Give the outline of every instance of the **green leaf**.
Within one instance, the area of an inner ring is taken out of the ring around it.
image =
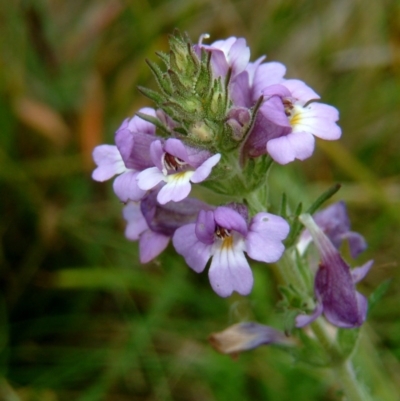
[[[388,279],[381,283],[373,292],[369,297],[368,302],[369,306],[368,307],[368,313],[370,313],[373,308],[378,304],[388,290],[392,282],[392,279]]]
[[[316,199],[316,200],[306,211],[306,213],[311,214],[311,215],[317,211],[321,205],[333,196],[337,192],[338,192],[341,187],[341,184],[335,184],[326,191]]]

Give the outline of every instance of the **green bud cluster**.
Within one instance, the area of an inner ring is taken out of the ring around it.
[[[159,92],[140,86],[139,91],[156,103],[156,107],[164,111],[176,124],[174,132],[189,145],[206,149],[212,152],[219,152],[223,154],[239,147],[250,130],[256,113],[250,110],[244,118],[245,123],[241,125],[229,116],[232,105],[229,94],[229,86],[231,71],[224,77],[214,77],[211,66],[211,52],[201,48],[200,55],[196,53],[188,36],[176,31],[169,38],[170,52],[166,53],[160,52],[156,53],[166,66],[164,70],[152,61],[146,60],[157,81]],[[141,115],[140,116],[155,124],[160,130],[160,134],[171,135],[170,129],[158,120]]]

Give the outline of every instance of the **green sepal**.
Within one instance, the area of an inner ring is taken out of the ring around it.
[[[302,343],[302,346],[298,348],[293,348],[292,353],[296,360],[300,361],[312,366],[323,367],[328,367],[331,363],[331,358],[324,349],[319,342],[313,338],[309,337],[303,330],[298,330],[297,332]]]
[[[293,218],[292,219],[291,227],[289,235],[285,242],[285,247],[288,248],[292,246],[296,240],[302,229],[302,224],[298,218],[301,213],[302,213],[302,209],[303,207],[301,202],[300,202],[297,207]]]
[[[279,215],[283,217],[285,219],[287,219],[288,216],[287,211],[287,197],[286,193],[283,193],[282,196],[280,207]]]
[[[151,89],[140,86],[139,85],[138,89],[143,95],[147,97],[151,100],[155,102],[158,107],[163,107],[161,106],[165,101],[165,97],[160,94],[157,92]]]
[[[136,112],[136,115],[142,119],[149,122],[154,125],[160,130],[160,134],[163,136],[170,136],[171,134],[170,130],[157,118],[140,112]]]
[[[347,359],[351,355],[355,348],[359,337],[360,329],[358,328],[353,329],[349,329],[339,328],[337,334],[337,342],[339,346],[342,358]]]
[[[171,81],[168,75],[163,72],[162,71],[158,66],[158,65],[151,61],[147,59],[146,58],[146,62],[150,68],[156,80],[159,87],[162,91],[166,97],[173,95],[172,94],[174,89]]]

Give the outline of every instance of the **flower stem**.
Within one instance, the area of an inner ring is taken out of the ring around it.
[[[335,369],[335,371],[339,381],[341,384],[346,395],[348,401],[372,401],[373,399],[368,392],[364,386],[357,380],[351,360],[347,360],[342,364],[338,365]]]

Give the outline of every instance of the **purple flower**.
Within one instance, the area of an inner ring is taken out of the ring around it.
[[[265,59],[264,55],[254,62],[249,62],[244,71],[243,71],[231,80],[230,91],[232,100],[235,106],[245,107],[249,108],[253,107],[263,93],[264,88],[272,85],[281,83],[284,79],[286,68],[284,65],[278,62],[271,62],[261,63]]]
[[[315,277],[315,284],[314,289],[317,302],[316,310],[310,315],[299,315],[296,319],[296,327],[302,327],[310,323],[323,313],[328,321],[337,327],[348,328],[359,327],[366,320],[367,306],[367,299],[355,289],[355,284],[364,278],[372,266],[373,261],[369,261],[361,267],[357,268],[351,270],[343,259],[338,251],[329,239],[316,224],[310,215],[304,214],[299,217],[309,231],[320,254],[321,260],[318,270]]]
[[[200,36],[199,44],[194,46],[194,49],[200,57],[200,49],[203,49],[212,53],[211,58],[211,64],[214,76],[215,77],[225,77],[227,74],[229,69],[231,69],[231,78],[233,78],[245,69],[250,59],[250,50],[246,43],[246,39],[242,38],[231,37],[225,40],[219,40],[209,45],[204,45],[202,42],[203,38],[209,38],[208,34]]]
[[[212,333],[209,337],[210,343],[219,353],[235,355],[241,352],[253,349],[263,345],[274,343],[288,345],[293,345],[293,342],[288,339],[283,332],[277,330],[271,327],[254,322],[245,322],[233,325],[222,331],[217,333]]]
[[[281,256],[284,250],[282,242],[286,237],[289,231],[289,225],[283,218],[267,213],[259,213],[252,218],[249,225],[247,221],[247,209],[244,205],[221,206],[212,211],[201,210],[195,223],[186,225],[177,229],[173,237],[173,243],[176,251],[184,257],[188,265],[195,271],[199,273],[203,271],[208,260],[212,257],[209,273],[210,283],[215,292],[222,297],[228,297],[234,290],[243,295],[249,294],[253,285],[253,276],[244,252],[253,259],[269,263],[277,261]]]
[[[320,98],[315,92],[301,81],[297,80],[286,80],[280,84],[270,86],[263,89],[264,101],[260,108],[259,113],[268,121],[281,129],[281,133],[275,131],[273,135],[265,135],[266,150],[275,161],[281,164],[286,164],[296,159],[304,160],[312,155],[315,144],[314,136],[327,140],[335,140],[341,137],[341,130],[336,123],[339,117],[337,109],[331,106],[322,103],[308,102]],[[252,135],[257,137],[257,131]]]
[[[161,182],[166,183],[158,193],[157,199],[160,204],[164,204],[170,201],[178,202],[187,197],[191,190],[191,186],[190,182],[197,183],[204,181],[209,175],[213,167],[217,164],[220,159],[221,155],[217,154],[211,156],[209,152],[203,150],[195,149],[185,145],[180,140],[173,138],[169,138],[163,143],[159,140],[152,142],[150,148],[150,154],[154,167],[147,168],[138,174],[137,179],[139,188],[143,190],[149,190],[153,188]]]
[[[146,192],[138,187],[137,182],[137,176],[141,170],[150,166],[151,162],[149,150],[151,142],[155,141],[155,126],[136,116],[131,119],[126,119],[116,132],[115,137],[116,146],[112,145],[101,145],[96,147],[93,152],[93,158],[97,166],[92,174],[92,178],[97,181],[105,181],[116,175],[119,176],[114,180],[113,187],[114,191],[122,202],[126,202],[129,200],[137,201],[141,199]],[[155,110],[148,108],[144,108],[139,111],[145,114],[155,116]]]
[[[329,238],[334,246],[339,249],[343,241],[348,240],[350,251],[351,256],[355,258],[366,249],[367,245],[364,237],[359,234],[350,230],[350,221],[347,212],[345,203],[340,201],[314,214],[313,218],[315,222]],[[298,242],[297,247],[301,255],[303,254],[312,240],[312,236],[308,230],[304,230],[301,235]]]
[[[157,191],[152,191],[144,197],[140,203],[136,202],[130,202],[124,207],[123,212],[124,219],[127,221],[125,236],[132,241],[139,241],[140,262],[147,263],[159,255],[167,246],[176,229],[181,226],[195,221],[199,211],[212,208],[197,199],[188,198],[177,204],[172,202],[165,205],[158,204],[156,200],[157,195]]]

